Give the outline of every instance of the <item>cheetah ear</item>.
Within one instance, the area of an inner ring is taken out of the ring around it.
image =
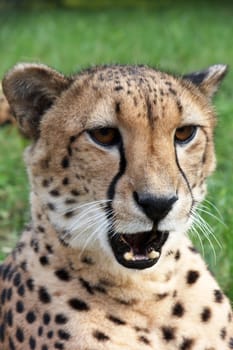
[[[183,79],[191,81],[194,85],[198,86],[203,93],[209,98],[211,98],[217,90],[219,85],[225,76],[227,72],[227,65],[222,64],[218,64],[209,67],[206,69],[202,71],[191,73],[183,76]]]
[[[18,64],[5,75],[2,84],[4,93],[9,103],[11,109],[18,122],[20,128],[25,135],[36,140],[39,136],[40,130],[39,126],[40,122],[43,115],[52,105],[56,99],[64,90],[68,88],[71,82],[71,79],[67,78],[61,74],[45,65],[25,63]]]

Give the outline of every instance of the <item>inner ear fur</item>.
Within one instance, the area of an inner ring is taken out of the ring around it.
[[[227,72],[228,67],[224,64],[218,64],[211,66],[204,70],[198,72],[194,72],[183,76],[183,79],[191,81],[194,85],[198,86],[202,93],[206,95],[208,98],[212,98],[214,94],[217,90],[219,86],[219,85],[225,76]]]
[[[45,65],[39,64],[22,63],[17,65],[5,75],[2,83],[3,91],[9,103],[11,109],[18,122],[20,128],[25,135],[31,138],[35,139],[39,137],[40,128],[39,127],[40,121],[44,113],[49,109],[60,94],[69,87],[72,81],[71,79]]]

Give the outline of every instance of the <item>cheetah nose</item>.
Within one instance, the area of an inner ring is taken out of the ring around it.
[[[154,222],[157,222],[164,218],[168,213],[171,209],[173,205],[178,199],[177,195],[172,195],[164,197],[158,197],[153,195],[149,193],[142,193],[134,192],[133,195],[134,199],[143,212]]]

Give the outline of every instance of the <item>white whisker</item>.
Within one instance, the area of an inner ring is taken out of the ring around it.
[[[72,212],[80,209],[87,206],[91,208],[91,207],[96,206],[99,204],[105,204],[111,202],[111,200],[97,200],[99,201],[94,201],[87,203],[82,204],[71,208],[66,208],[62,210],[59,210],[59,205],[58,208],[58,213],[61,214],[66,214],[68,212]]]

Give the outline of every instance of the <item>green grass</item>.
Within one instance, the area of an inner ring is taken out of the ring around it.
[[[200,69],[215,63],[233,63],[232,33],[233,29],[233,6],[224,4],[219,5],[208,1],[202,4],[161,6],[153,10],[139,9],[124,10],[114,9],[96,12],[59,10],[43,12],[14,13],[10,12],[0,13],[1,28],[0,33],[0,76],[18,61],[29,61],[44,62],[64,72],[69,73],[90,65],[115,62],[122,63],[143,63],[182,73]],[[233,143],[233,91],[232,87],[233,75],[230,71],[215,101],[219,119],[218,127],[216,131],[216,144],[218,163],[217,171],[209,182],[209,199],[220,211],[226,226],[210,216],[205,216],[215,233],[222,246],[221,250],[214,238],[210,236],[217,254],[217,262],[214,261],[214,254],[208,240],[204,239],[205,257],[224,290],[233,300],[233,239],[232,235],[233,223],[233,161],[232,157]],[[7,127],[0,130],[0,259],[3,258],[8,248],[13,245],[23,225],[28,219],[28,183],[22,159],[23,148],[27,142],[12,128]],[[219,217],[215,209],[211,208],[211,212]],[[200,243],[196,242],[200,249]]]

